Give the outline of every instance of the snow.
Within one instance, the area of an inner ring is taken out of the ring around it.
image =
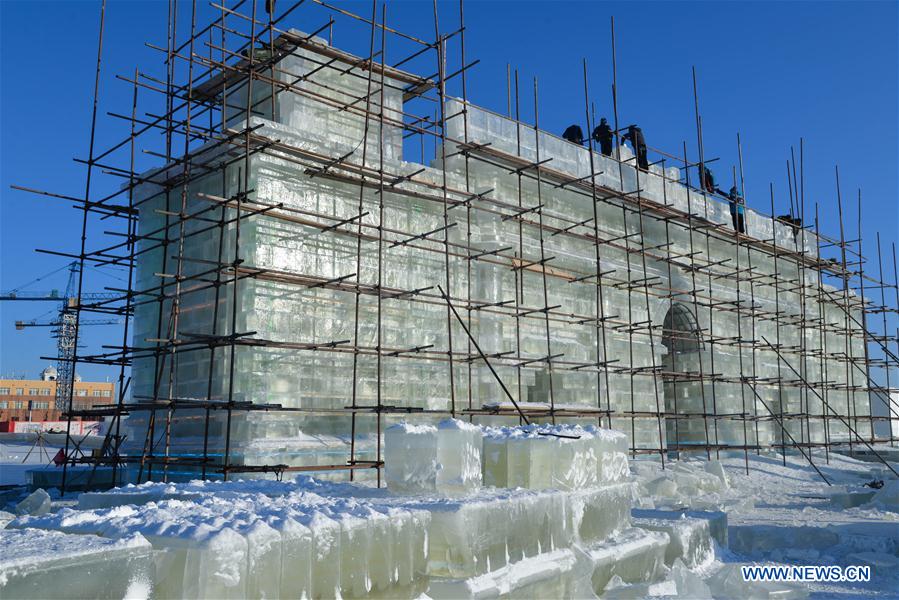
[[[720,479],[717,488],[700,476],[719,470],[706,460],[690,459],[667,464],[664,472],[657,461],[635,461],[631,463],[639,491],[638,504],[647,508],[633,511],[635,524],[650,515],[677,518],[682,513],[688,518],[709,517],[710,530],[716,542],[715,560],[695,570],[714,596],[745,597],[748,592],[738,570],[739,564],[848,565],[882,564],[867,583],[756,584],[756,594],[761,598],[777,593],[781,597],[837,598],[846,596],[895,598],[899,583],[896,570],[885,567],[899,556],[899,515],[890,496],[899,484],[882,464],[867,462],[832,453],[827,461],[823,453],[814,452],[813,461],[833,485],[828,486],[801,455],[783,457],[774,454],[722,456],[719,461],[729,484]],[[844,509],[842,499],[847,494],[869,494],[874,491],[871,501]],[[884,487],[875,491],[863,484],[884,479]],[[728,537],[721,539],[723,516]],[[634,590],[616,591],[619,597]]]
[[[0,545],[4,549],[0,556],[0,598],[109,598],[136,597],[139,590],[148,591],[153,573],[150,544],[140,534],[112,540],[90,535],[71,535],[55,531],[3,529],[0,533]]]
[[[615,598],[658,596],[703,597],[894,597],[899,585],[899,514],[896,509],[897,484],[881,466],[835,454],[814,459],[833,486],[827,486],[801,456],[762,455],[744,456],[723,456],[717,461],[687,459],[660,464],[649,460],[631,461],[624,483],[599,482],[580,490],[481,487],[450,495],[437,490],[404,495],[389,489],[302,477],[282,482],[266,480],[129,485],[106,492],[82,493],[76,506],[53,505],[47,514],[21,516],[9,521],[7,531],[26,536],[56,535],[91,552],[96,544],[145,539],[154,549],[149,578],[132,588],[161,596],[206,597],[340,596],[433,597],[585,597],[590,589]],[[870,583],[748,584],[741,580],[740,564],[870,565],[874,578]],[[494,440],[553,448],[548,457],[566,456],[562,450],[603,440],[615,445],[625,438],[581,427],[577,438],[538,435],[551,428],[509,430],[486,430],[484,449]],[[404,434],[438,436],[441,431],[481,435],[468,425],[405,429]],[[558,425],[552,432],[566,436],[574,431]],[[880,489],[863,484],[883,480]],[[74,562],[88,564],[87,554]]]

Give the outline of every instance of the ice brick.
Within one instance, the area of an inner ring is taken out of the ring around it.
[[[583,549],[593,565],[592,584],[595,592],[600,595],[614,575],[626,583],[649,582],[659,578],[664,572],[664,559],[668,538],[666,533],[647,531],[637,528],[630,528],[610,539],[587,547]]]
[[[482,451],[482,433],[480,427],[455,419],[448,419],[438,423],[437,444],[437,460],[439,467],[436,476],[436,487],[438,492],[445,494],[455,494],[464,493],[482,486],[482,477],[481,455]]]
[[[397,493],[426,493],[437,492],[450,495],[463,494],[481,487],[483,478],[481,461],[482,445],[481,427],[453,419],[447,419],[439,423],[437,427],[402,423],[389,427],[385,433],[385,472],[388,488]]]
[[[397,493],[423,493],[436,491],[438,462],[437,453],[437,428],[429,425],[414,425],[403,423],[386,428],[385,435],[384,457],[385,463],[385,477],[388,488]]]
[[[499,569],[508,563],[569,546],[576,542],[590,542],[603,539],[628,525],[632,489],[630,484],[623,483],[576,492],[519,490],[476,497],[462,502],[444,501],[428,507],[431,513],[428,572],[433,576],[465,578]]]
[[[48,513],[51,508],[51,499],[48,493],[42,489],[37,489],[16,505],[15,510],[17,515],[42,515]]]
[[[151,545],[140,534],[115,541],[91,535],[76,535],[36,529],[8,529],[0,531],[0,595],[4,598],[43,598],[47,599],[147,597],[153,584],[154,570]]]
[[[627,455],[627,437],[620,433],[593,427],[582,428],[576,425],[545,426],[530,425],[518,427],[487,428],[483,444],[485,485],[510,488],[578,490],[604,483],[615,483],[625,480],[629,475]]]
[[[488,573],[466,579],[432,578],[426,595],[436,600],[447,599],[520,598],[580,598],[589,595],[589,583],[590,564],[577,551],[570,549],[561,549],[520,560]]]
[[[653,517],[633,519],[633,525],[643,529],[667,533],[670,539],[665,554],[665,561],[670,567],[676,559],[681,559],[686,566],[694,568],[706,563],[714,558],[714,553],[712,545],[709,524],[707,520],[687,517],[682,513],[680,518],[672,519]]]

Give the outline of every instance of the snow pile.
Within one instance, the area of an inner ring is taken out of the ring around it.
[[[627,437],[619,432],[591,427],[584,428],[576,425],[531,425],[519,427],[486,428],[484,438],[484,485],[513,488],[576,490],[593,486],[622,481],[628,477]]]
[[[447,419],[434,426],[403,423],[389,427],[385,433],[385,475],[388,488],[395,492],[408,494],[423,493],[463,494],[480,487],[482,482],[481,455],[481,430],[478,426],[453,419]]]
[[[4,549],[0,556],[0,598],[131,598],[148,597],[153,574],[152,547],[141,535],[133,535],[117,540],[104,539],[96,536],[70,535],[56,531],[49,531],[4,529],[0,533],[0,545]]]
[[[638,461],[632,465],[641,491],[639,503],[642,508],[654,508],[658,507],[679,508],[716,509],[720,508],[721,495],[729,489],[729,479],[720,461],[705,461],[691,460],[669,463],[664,471],[659,471],[656,463],[647,461]]]

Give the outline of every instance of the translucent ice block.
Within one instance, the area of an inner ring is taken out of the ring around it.
[[[695,568],[713,559],[714,555],[709,524],[707,520],[687,517],[682,514],[680,518],[673,519],[657,518],[638,518],[633,520],[634,525],[643,529],[667,533],[670,539],[665,555],[666,564],[672,565],[676,559],[680,558],[687,567]]]
[[[463,578],[499,569],[511,561],[566,547],[578,541],[587,542],[604,539],[612,533],[628,525],[631,493],[631,484],[617,484],[578,492],[516,490],[505,493],[486,494],[463,502],[442,501],[431,506],[431,525],[429,529],[429,573],[433,576]]]
[[[385,478],[389,489],[397,493],[420,493],[436,491],[438,462],[437,453],[437,428],[432,426],[402,423],[386,428],[385,435],[384,457],[385,463]]]
[[[444,494],[458,494],[482,487],[482,477],[481,455],[482,451],[482,433],[480,427],[453,418],[439,422],[437,438],[438,443],[437,460],[440,467],[436,476],[437,491]]]
[[[281,541],[281,562],[280,591],[279,596],[283,598],[312,598],[311,573],[312,551],[312,534],[309,528],[288,517],[270,519],[269,524],[272,528],[279,532]]]
[[[500,487],[538,489],[580,490],[600,484],[623,481],[629,474],[627,455],[627,438],[623,434],[593,427],[584,428],[570,425],[553,426],[531,426],[487,429],[484,438],[484,472],[485,484]]]
[[[565,598],[586,597],[586,585],[589,574],[589,564],[585,561],[572,549],[561,549],[521,560],[485,574],[465,579],[432,578],[427,592],[428,596],[435,599],[516,598]]]
[[[91,535],[77,535],[34,529],[8,529],[0,531],[0,595],[4,598],[115,598],[149,596],[153,584],[154,570],[151,545],[140,534],[119,540],[106,539]]]
[[[17,515],[40,515],[48,513],[51,507],[51,499],[48,493],[42,489],[37,489],[16,505],[15,510]]]
[[[313,547],[311,568],[312,578],[312,597],[317,598],[328,598],[340,595],[340,558],[341,524],[321,513],[316,513],[304,524],[312,531]]]
[[[665,533],[647,531],[633,527],[612,538],[584,549],[593,564],[592,584],[595,592],[600,595],[612,577],[617,575],[625,582],[630,583],[654,581],[664,572],[664,556],[669,537]]]

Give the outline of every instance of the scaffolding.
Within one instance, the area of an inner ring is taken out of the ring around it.
[[[806,211],[803,142],[786,163],[791,215],[776,217],[772,183],[769,216],[747,208],[745,233],[731,225],[725,199],[690,180],[716,159],[704,156],[698,85],[693,75],[698,158],[648,148],[654,161],[644,169],[620,139],[614,19],[610,28],[615,153],[608,155],[540,131],[538,80],[532,81],[534,123],[524,123],[518,71],[508,70],[507,115],[493,113],[468,102],[466,41],[462,1],[453,30],[442,29],[436,2],[429,40],[388,27],[388,7],[373,1],[371,15],[358,15],[320,0],[274,3],[243,0],[212,5],[218,17],[200,27],[195,1],[186,32],[177,3],[170,0],[166,48],[151,46],[164,55],[165,79],[134,70],[130,114],[108,113],[129,129],[124,138],[101,151],[95,147],[106,5],[102,3],[86,186],[82,197],[18,188],[73,203],[81,216],[80,250],[53,253],[80,261],[77,302],[71,312],[125,316],[121,337],[98,353],[80,353],[76,339],[73,361],[118,369],[118,399],[109,406],[74,411],[70,392],[67,415],[105,417],[108,425],[102,454],[69,458],[64,470],[79,464],[131,470],[136,481],[176,477],[176,471],[226,479],[235,474],[331,471],[368,472],[381,484],[383,427],[397,419],[462,418],[483,423],[586,421],[628,432],[633,454],[659,457],[744,455],[770,450],[799,452],[814,466],[813,451],[865,451],[880,458],[876,445],[896,446],[899,416],[890,401],[899,361],[899,331],[893,331],[899,298],[895,245],[892,249],[892,281],[877,237],[877,274],[865,268],[860,225],[856,239],[846,239],[838,170],[836,174],[839,237],[824,234]],[[342,327],[306,325],[307,339],[281,339],[250,328],[242,309],[251,285],[258,296],[309,296],[337,307]],[[346,448],[311,461],[250,461],[235,445],[292,418],[325,423]],[[314,392],[288,386],[298,402],[273,402],[253,392],[241,369],[257,354],[285,365],[309,365],[330,405],[303,400]],[[103,301],[81,300],[86,265],[124,267],[128,284]],[[401,311],[441,329],[438,336],[398,335],[384,323]],[[368,36],[368,56],[355,56],[332,45],[337,24]],[[294,202],[280,180],[326,188],[310,203]],[[325,140],[289,125],[290,111],[323,121]],[[415,388],[426,401],[398,396],[396,380],[438,373]],[[586,59],[583,70],[585,132],[595,127]],[[425,286],[397,274],[397,262],[426,273]],[[165,165],[145,173],[134,167],[141,150]],[[733,180],[745,196],[740,136]],[[288,256],[259,261],[262,239]],[[185,427],[203,443],[186,451],[178,443]],[[357,127],[361,139],[330,143],[345,127]],[[321,13],[328,16],[308,33],[287,27],[290,22],[312,23]],[[108,196],[95,193],[100,176],[120,184]],[[312,248],[327,245],[335,260],[322,265]],[[165,109],[153,112],[138,110],[149,99]],[[418,140],[421,159],[404,162]],[[421,211],[427,218],[396,218],[405,211]]]

